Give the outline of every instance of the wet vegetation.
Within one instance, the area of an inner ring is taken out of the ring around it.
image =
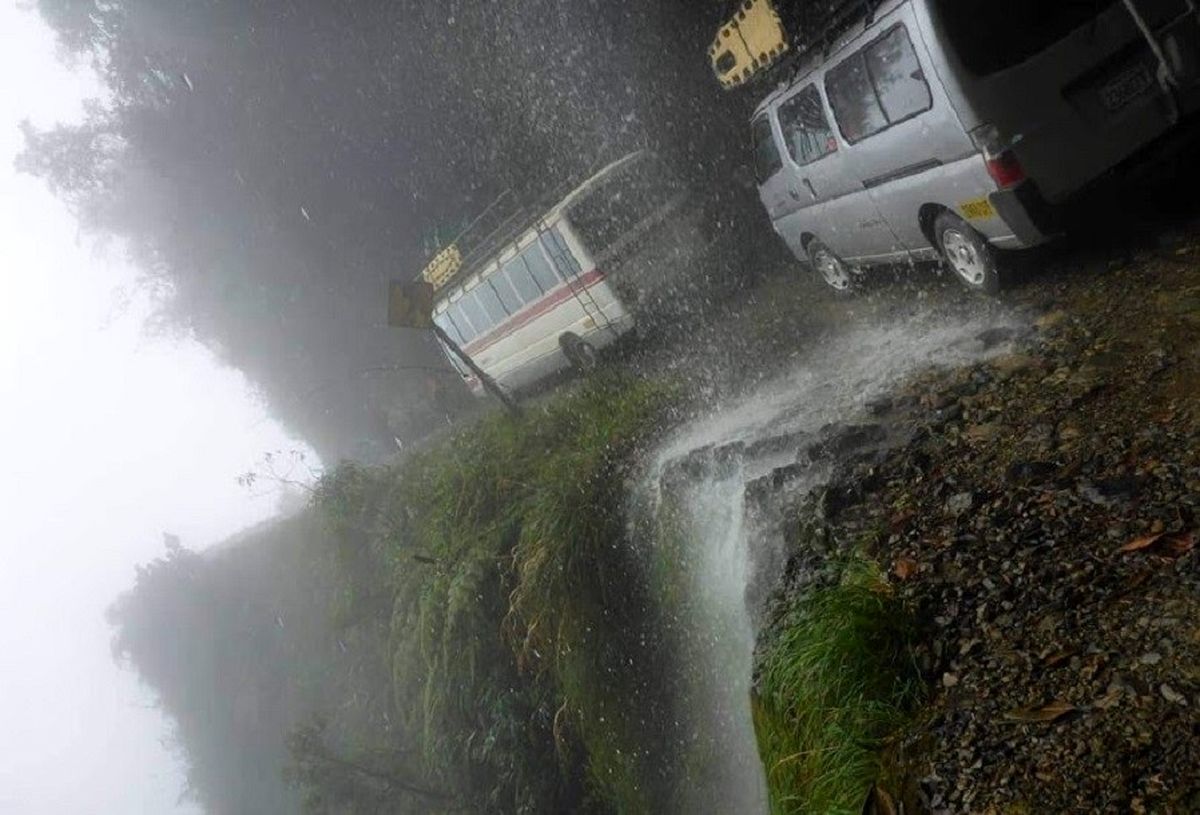
[[[883,743],[905,721],[921,694],[921,681],[910,649],[916,632],[912,613],[898,600],[885,575],[875,563],[858,554],[842,564],[830,585],[815,589],[789,607],[783,617],[771,626],[769,643],[760,656],[753,710],[755,726],[767,775],[772,813],[860,813],[867,790],[880,775]]]
[[[320,482],[309,513],[207,557],[176,549],[141,572],[137,586],[113,608],[118,647],[156,689],[176,721],[199,799],[230,802],[234,811],[289,812],[288,793],[270,788],[284,762],[312,811],[661,811],[670,706],[658,679],[668,670],[653,620],[657,606],[625,540],[625,478],[635,453],[651,438],[678,397],[668,386],[603,376],[518,418],[497,415],[398,466],[374,469],[346,464]],[[254,705],[270,708],[272,718],[251,723],[230,705],[254,687]],[[271,801],[239,797],[239,790],[269,765],[278,771],[257,782]],[[225,613],[209,613],[218,590]],[[278,558],[279,574],[265,568],[264,558]],[[239,565],[246,570],[239,581],[227,577]],[[282,756],[286,733],[292,754]]]

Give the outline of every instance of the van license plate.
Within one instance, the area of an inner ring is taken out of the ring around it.
[[[991,218],[995,216],[995,211],[989,200],[985,197],[959,203],[958,207],[960,211],[967,219],[974,220]]]
[[[1110,112],[1116,111],[1124,107],[1151,87],[1153,83],[1150,74],[1142,64],[1136,64],[1122,71],[1099,89],[1100,100]]]

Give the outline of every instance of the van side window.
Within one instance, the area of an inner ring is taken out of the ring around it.
[[[764,115],[751,124],[754,156],[754,166],[756,179],[761,183],[767,180],[782,168],[782,160],[777,149],[773,136],[770,122],[768,117]]]
[[[825,78],[826,93],[842,135],[852,144],[929,109],[933,103],[930,90],[904,25],[897,25],[828,71]]]
[[[867,67],[879,96],[879,100],[890,124],[906,119],[930,108],[932,100],[930,90],[905,28],[901,25],[893,28],[881,38],[864,49]]]
[[[800,165],[806,165],[836,150],[837,146],[836,138],[826,118],[819,92],[815,85],[810,84],[778,107],[778,116],[785,144],[793,160]]]

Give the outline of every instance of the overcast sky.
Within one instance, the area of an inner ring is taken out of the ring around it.
[[[143,325],[150,306],[136,294],[133,270],[121,262],[119,247],[97,248],[37,179],[17,175],[11,166],[22,141],[17,126],[25,117],[42,127],[79,118],[83,99],[101,92],[89,71],[64,67],[57,59],[52,35],[36,14],[19,9],[17,0],[0,0],[0,447],[5,459],[0,467],[0,814],[52,815],[195,812],[177,801],[183,781],[178,762],[163,743],[169,732],[148,691],[112,662],[104,610],[133,581],[135,565],[163,553],[163,532],[177,533],[190,548],[204,548],[274,512],[275,496],[250,494],[236,483],[237,475],[255,467],[263,452],[300,448],[265,413],[248,382],[194,343],[149,336]]]

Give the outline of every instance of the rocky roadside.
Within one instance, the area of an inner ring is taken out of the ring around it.
[[[915,611],[923,631],[917,657],[930,688],[927,703],[907,732],[889,747],[892,788],[904,811],[933,813],[1200,812],[1200,493],[1200,239],[1136,257],[1124,267],[1040,282],[1015,298],[1038,313],[1035,330],[1015,352],[969,368],[932,374],[911,383],[880,411],[902,410],[917,423],[912,438],[898,447],[845,460],[828,487],[800,507],[804,537],[795,550],[781,600],[813,577],[811,541],[821,539],[834,551],[861,547],[889,568],[894,589]]]

